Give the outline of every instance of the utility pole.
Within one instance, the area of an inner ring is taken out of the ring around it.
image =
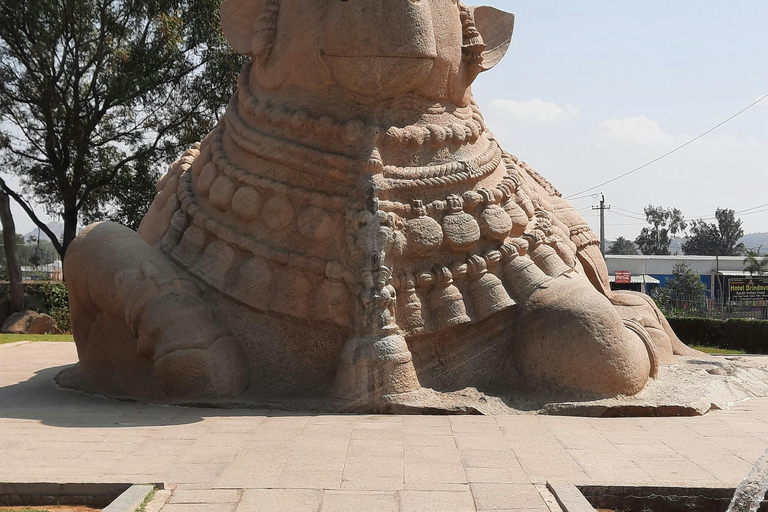
[[[592,207],[592,210],[600,210],[600,249],[604,258],[605,255],[605,234],[604,211],[611,208],[605,205],[604,195],[601,193],[600,207]]]

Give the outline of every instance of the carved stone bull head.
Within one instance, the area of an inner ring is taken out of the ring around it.
[[[489,7],[468,7],[456,0],[225,0],[220,11],[225,36],[237,52],[254,57],[251,81],[263,89],[294,88],[302,90],[339,90],[359,102],[371,102],[413,93],[433,100],[447,100],[458,105],[466,105],[470,100],[469,86],[479,73],[493,67],[504,55],[510,43],[515,15]]]

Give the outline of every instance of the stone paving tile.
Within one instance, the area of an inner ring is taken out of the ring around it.
[[[371,486],[387,483],[387,487],[381,489],[403,489],[404,479],[404,461],[402,457],[360,457],[358,458],[348,458],[343,470],[342,489],[358,489],[375,490],[378,488]]]
[[[237,512],[316,512],[321,504],[322,492],[318,490],[296,489],[246,489],[236,509]]]
[[[648,473],[655,484],[673,486],[694,486],[698,485],[707,486],[721,486],[722,482],[696,464],[688,460],[670,460],[666,459],[659,460],[639,459],[634,463]]]
[[[442,432],[438,433],[413,431],[409,431],[405,430],[403,434],[403,445],[408,446],[425,446],[445,448],[448,447],[455,447],[455,442],[453,436],[449,431],[447,434]]]
[[[163,481],[178,483],[189,483],[213,485],[217,478],[227,467],[227,463],[205,463],[203,464],[199,463],[197,464],[176,464],[170,467],[163,475]]]
[[[378,440],[367,440],[351,439],[348,444],[347,453],[347,457],[403,457],[403,445],[397,442]]]
[[[476,509],[470,489],[458,491],[413,491],[407,490],[399,492],[400,502],[400,508],[401,512],[475,512]]]
[[[535,510],[548,511],[548,507],[539,493],[533,485],[529,484],[500,484],[472,483],[471,487],[475,502],[476,507],[478,511],[487,510],[499,510],[530,509]]]
[[[426,490],[442,484],[466,484],[467,481],[463,466],[459,463],[410,463],[406,462],[404,470],[404,482],[407,489],[414,489]]]
[[[615,485],[630,485],[641,484],[650,480],[650,475],[628,457],[617,449],[611,450],[573,450],[569,451],[579,465],[593,482],[602,482]],[[681,456],[680,460],[684,460]]]
[[[510,448],[497,450],[467,449],[460,450],[460,455],[464,468],[521,468],[514,454]]]
[[[166,503],[160,510],[163,512],[232,512],[235,506],[234,504],[226,503],[215,503],[193,504],[183,503],[185,504],[171,503]]]
[[[530,483],[529,479],[525,471],[518,465],[513,468],[505,467],[501,468],[495,467],[464,467],[466,478],[469,483],[491,483],[500,484],[523,483]]]
[[[385,493],[371,493],[339,491],[325,491],[322,500],[320,512],[398,512],[398,500],[395,492]]]
[[[240,501],[240,490],[218,489],[196,490],[194,489],[175,489],[168,503],[185,503],[189,504],[202,503],[236,503]]]
[[[554,480],[565,483],[590,483],[590,479],[578,463],[569,456],[566,458],[557,459],[547,458],[530,458],[518,457],[520,464],[528,476],[531,482],[536,483],[545,483],[548,481]]]
[[[444,464],[461,463],[461,453],[455,446],[449,447],[409,446],[404,446],[404,456],[406,464],[446,463]]]
[[[683,459],[683,456],[665,444],[660,441],[656,441],[643,444],[617,444],[613,445],[623,454],[630,459]]]
[[[454,438],[456,445],[459,449],[505,450],[508,449],[506,443],[506,439],[499,429],[496,429],[481,433],[470,433],[462,432],[454,433]]]
[[[768,442],[753,436],[747,437],[738,437],[722,436],[713,439],[713,441],[735,455],[752,464],[768,449]]]
[[[278,478],[275,485],[276,488],[317,489],[341,490],[342,471],[327,471],[329,470],[309,471],[297,469],[292,471],[283,471]]]

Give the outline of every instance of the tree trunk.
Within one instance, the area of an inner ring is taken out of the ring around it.
[[[10,207],[9,197],[0,187],[0,219],[3,229],[3,239],[9,278],[10,299],[11,313],[24,310],[24,303],[23,286],[21,280],[21,275],[16,256],[16,237],[15,226]]]
[[[76,207],[76,199],[72,201],[65,200],[63,216],[63,220],[64,226],[62,243],[63,249],[63,253],[65,253],[70,243],[73,241],[77,234],[78,215],[78,211]],[[64,259],[64,254],[61,254],[62,262]]]

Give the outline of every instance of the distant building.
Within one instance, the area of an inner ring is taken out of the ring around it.
[[[29,281],[52,280],[63,281],[63,272],[62,263],[59,259],[52,262],[34,267],[32,266],[21,266],[20,269],[22,281]]]
[[[644,255],[606,255],[605,257],[613,289],[628,289],[650,293],[655,287],[664,285],[672,276],[674,266],[679,263],[685,263],[693,270],[698,273],[706,287],[707,298],[725,302],[733,301],[738,293],[738,288],[746,277],[753,281],[753,286],[758,288],[763,280],[768,287],[768,276],[752,278],[744,269],[744,256],[692,256],[682,255],[666,256]],[[631,275],[631,284],[615,284],[616,271],[629,271]],[[746,298],[743,294],[740,298]],[[760,297],[759,292],[756,297]]]

